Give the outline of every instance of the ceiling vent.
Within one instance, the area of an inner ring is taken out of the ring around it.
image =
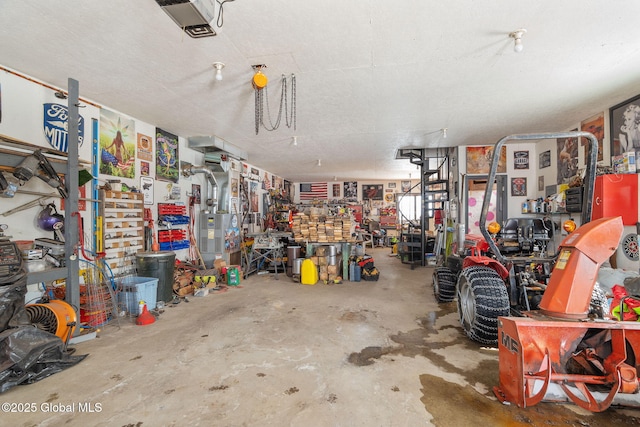
[[[192,38],[198,38],[214,36],[217,34],[210,24],[215,18],[216,6],[216,0],[156,0],[156,2],[172,19],[181,28]]]

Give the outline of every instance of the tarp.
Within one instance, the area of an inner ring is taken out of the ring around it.
[[[29,316],[25,309],[26,279],[26,274],[23,270],[13,276],[0,278],[0,393],[5,391],[16,385],[33,383],[76,364],[87,356],[72,356],[66,349],[65,343],[55,335],[37,328],[31,325]]]

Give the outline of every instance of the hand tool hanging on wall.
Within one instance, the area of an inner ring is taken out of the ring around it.
[[[0,215],[4,216],[8,216],[15,213],[31,208],[38,205],[42,204],[41,202],[51,197],[52,196],[42,196],[30,202],[28,202],[10,210],[6,211],[1,214]]]
[[[19,166],[14,170],[13,175],[23,183],[28,181],[34,176],[36,176],[45,182],[50,186],[57,189],[62,198],[67,198],[68,194],[63,182],[47,159],[40,150],[35,150],[33,154],[25,158]]]

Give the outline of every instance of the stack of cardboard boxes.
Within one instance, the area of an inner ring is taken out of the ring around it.
[[[334,281],[342,279],[339,273],[339,259],[335,250],[335,247],[327,246],[320,246],[315,249],[315,254],[310,258],[319,271],[318,278],[322,281]]]

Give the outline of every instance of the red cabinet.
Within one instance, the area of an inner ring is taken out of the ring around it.
[[[596,177],[592,209],[592,219],[597,219],[607,217],[622,216],[624,225],[635,225],[638,221],[638,174],[610,174]]]

